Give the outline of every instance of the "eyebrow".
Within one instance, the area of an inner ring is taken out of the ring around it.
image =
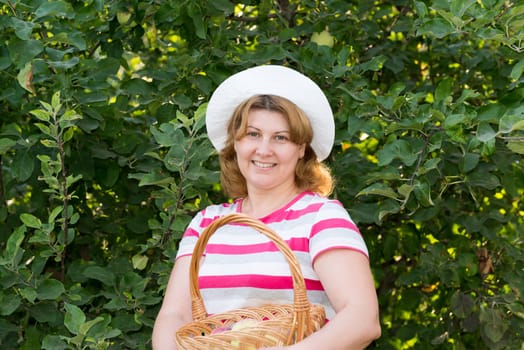
[[[278,134],[285,133],[289,134],[292,132],[288,130],[281,130],[283,131],[278,131],[274,132],[274,134]],[[261,129],[251,125],[247,125],[247,128],[250,128],[255,129],[259,131],[261,130]]]

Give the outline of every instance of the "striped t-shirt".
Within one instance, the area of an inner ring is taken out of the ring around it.
[[[199,278],[199,286],[207,312],[213,314],[225,312],[233,309],[281,303],[286,304],[293,302],[293,287],[288,263],[273,243],[263,234],[247,226],[235,225],[221,226],[212,236],[205,249],[205,258],[200,267]],[[339,201],[326,198],[312,192],[303,192],[286,205],[260,220],[281,236],[287,243],[298,259],[306,284],[309,302],[324,305],[327,318],[331,319],[335,313],[318,277],[313,268],[314,261],[321,253],[334,249],[351,249],[368,256],[367,247],[358,229],[343,206]],[[241,211],[242,199],[235,202],[209,206],[195,216],[188,227],[180,243],[177,258],[190,255],[201,232],[214,220],[225,215]]]

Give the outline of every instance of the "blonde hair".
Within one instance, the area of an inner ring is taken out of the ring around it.
[[[292,102],[285,98],[273,95],[256,95],[241,103],[235,110],[227,126],[227,139],[224,147],[219,155],[221,171],[221,182],[224,192],[232,198],[247,197],[247,186],[246,181],[239,169],[234,148],[234,142],[244,136],[247,129],[248,115],[251,110],[267,110],[281,113],[287,121],[290,127],[290,140],[297,145],[306,144],[304,158],[299,159],[295,171],[295,184],[300,191],[311,191],[327,196],[333,191],[333,179],[329,169],[324,163],[320,162],[310,144],[313,137],[313,130],[308,118],[302,110]]]

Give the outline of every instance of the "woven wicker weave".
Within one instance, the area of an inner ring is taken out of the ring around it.
[[[228,349],[249,350],[280,345],[290,345],[301,340],[322,327],[325,321],[325,312],[323,306],[310,303],[307,297],[305,282],[297,259],[284,240],[268,227],[261,222],[243,214],[230,214],[214,221],[204,230],[195,246],[190,267],[190,290],[192,302],[192,311],[194,321],[180,328],[176,333],[176,342],[179,350],[224,350]],[[233,310],[228,312],[212,315],[207,314],[198,285],[199,262],[210,237],[218,228],[229,223],[248,225],[265,235],[272,240],[285,257],[289,265],[293,281],[294,295],[293,304],[274,304],[257,307]],[[256,320],[250,322],[251,326],[238,330],[229,329],[238,322],[245,319]]]

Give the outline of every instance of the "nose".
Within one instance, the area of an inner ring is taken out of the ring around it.
[[[256,148],[256,154],[261,156],[265,156],[273,154],[272,153],[272,146],[269,138],[263,137],[259,139],[259,141]]]

